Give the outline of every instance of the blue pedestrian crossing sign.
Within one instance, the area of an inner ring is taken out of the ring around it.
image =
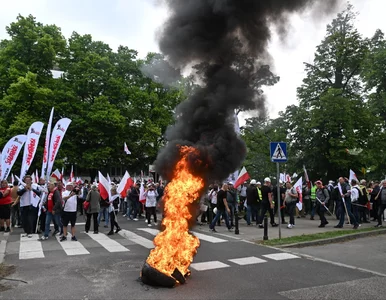
[[[287,162],[288,158],[287,157],[287,147],[286,143],[282,142],[271,142],[270,145],[270,151],[271,161],[274,162]]]

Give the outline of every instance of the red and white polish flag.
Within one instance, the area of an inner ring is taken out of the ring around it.
[[[127,195],[127,190],[130,189],[134,182],[129,173],[126,171],[124,175],[117,188],[117,192],[121,195],[122,198],[125,198]]]
[[[131,154],[131,153],[128,148],[126,142],[124,142],[124,151],[127,155]]]
[[[73,165],[71,167],[70,177],[69,178],[69,182],[74,182],[74,178]]]
[[[98,172],[99,180],[98,188],[102,199],[110,199],[110,195],[111,193],[110,188],[111,190],[111,186],[107,179],[105,178],[101,172]]]
[[[242,184],[249,179],[250,179],[250,176],[247,171],[245,167],[243,167],[239,174],[239,175],[234,185],[235,189],[236,188]]]
[[[299,211],[301,211],[303,206],[302,195],[302,183],[303,179],[304,178],[300,177],[297,182],[296,182],[294,186],[298,194],[298,197],[299,201],[300,202],[296,203],[296,207],[297,206]]]

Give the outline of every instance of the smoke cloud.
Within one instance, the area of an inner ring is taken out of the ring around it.
[[[269,57],[267,48],[271,35],[271,28],[276,28],[281,36],[287,35],[288,20],[291,13],[298,13],[307,10],[318,9],[320,13],[331,11],[340,0],[184,0],[164,0],[170,11],[170,16],[160,31],[159,44],[161,51],[174,68],[181,70],[188,67],[194,66],[200,86],[189,98],[176,108],[176,123],[166,131],[167,146],[160,151],[156,161],[157,171],[165,178],[170,180],[172,176],[172,168],[180,158],[178,145],[195,146],[201,153],[196,157],[192,157],[192,171],[200,175],[208,182],[212,180],[223,180],[232,172],[241,166],[246,154],[246,145],[234,132],[234,109],[248,110],[258,109],[261,113],[265,113],[265,103],[260,86],[277,83],[278,79],[270,70],[265,58]]]

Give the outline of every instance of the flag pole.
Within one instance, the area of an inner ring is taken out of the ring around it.
[[[325,208],[332,217],[332,214],[326,205],[323,205],[323,201],[322,203],[321,201],[317,196],[316,198],[320,203],[321,205],[325,207]]]

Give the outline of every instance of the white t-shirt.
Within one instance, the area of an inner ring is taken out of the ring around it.
[[[77,197],[78,196],[74,195],[67,200],[64,205],[64,209],[62,209],[66,212],[76,212],[77,210]],[[62,193],[62,197],[66,197],[70,195],[71,192],[66,190]]]

